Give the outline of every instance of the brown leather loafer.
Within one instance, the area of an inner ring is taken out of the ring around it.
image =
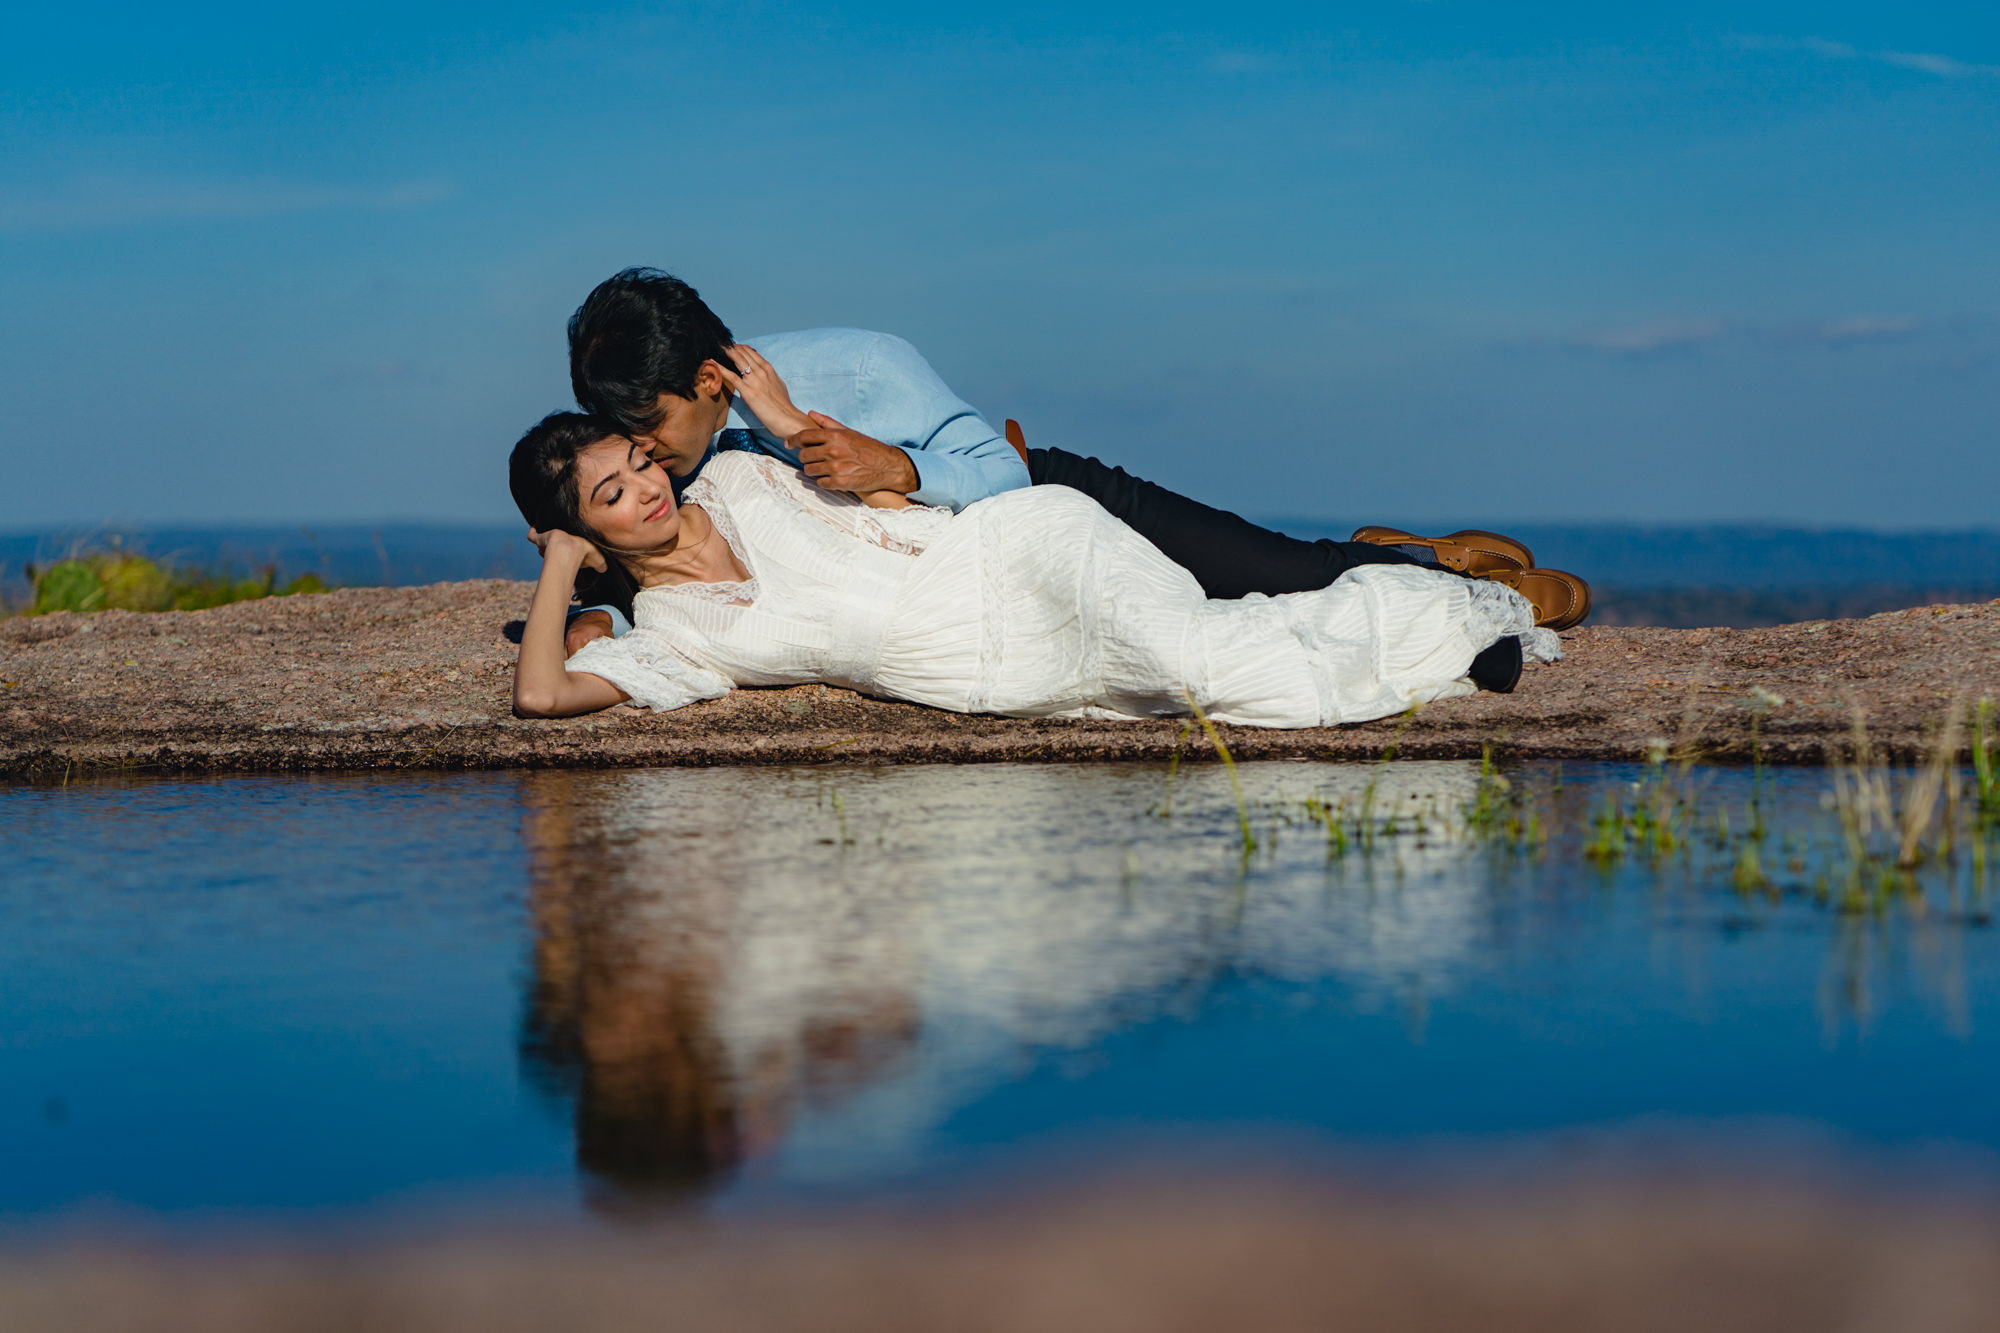
[[[1530,568],[1518,571],[1496,571],[1478,576],[1510,586],[1526,597],[1534,608],[1537,626],[1558,630],[1570,628],[1582,622],[1591,611],[1591,592],[1588,584],[1577,575],[1553,569]]]
[[[1462,530],[1440,538],[1423,538],[1399,529],[1378,525],[1368,525],[1356,530],[1350,540],[1380,545],[1425,547],[1430,550],[1441,565],[1452,570],[1481,577],[1493,572],[1506,571],[1517,572],[1534,567],[1533,553],[1523,544],[1500,534],[1478,529]]]

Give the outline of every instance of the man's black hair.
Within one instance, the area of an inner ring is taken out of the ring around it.
[[[734,342],[730,331],[686,282],[655,268],[628,268],[599,284],[576,310],[567,325],[572,386],[579,405],[632,434],[657,428],[663,416],[656,403],[661,393],[693,399],[696,373],[705,359],[736,369],[724,350]]]

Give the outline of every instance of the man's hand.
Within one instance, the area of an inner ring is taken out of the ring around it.
[[[920,487],[916,469],[906,453],[848,428],[832,418],[812,411],[807,414],[814,425],[789,437],[786,444],[798,452],[804,472],[823,488],[862,494],[887,490],[906,495]]]
[[[564,638],[565,658],[572,656],[585,644],[599,638],[610,636],[614,630],[609,613],[601,610],[589,610],[571,618],[566,628]]]

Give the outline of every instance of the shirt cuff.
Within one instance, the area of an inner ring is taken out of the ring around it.
[[[952,455],[905,449],[918,476],[919,487],[908,496],[914,502],[959,510],[978,500],[1029,484],[1025,471],[1011,452],[996,469],[990,460],[964,458]],[[1020,473],[1018,479],[1005,474]]]
[[[610,617],[612,624],[612,633],[614,637],[622,637],[634,628],[631,623],[623,613],[615,607],[606,605],[572,608],[566,619],[566,625],[578,616],[590,611],[602,611]]]

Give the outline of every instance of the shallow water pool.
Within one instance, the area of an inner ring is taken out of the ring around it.
[[[1275,1144],[1363,1163],[1505,1152],[1607,1137],[1801,1144],[1854,1161],[1917,1153],[1980,1162],[2000,1147],[2000,959],[1966,830],[1923,899],[1845,881],[1826,772],[1684,774],[1671,836],[1606,851],[1604,810],[1649,799],[1647,770],[1605,766],[1518,770],[1507,793],[1470,763],[1245,764],[1242,804],[1222,767],[1020,765],[255,778],[0,788],[0,1214],[18,1219],[99,1206],[181,1217],[348,1217],[413,1211],[565,1210],[647,1203],[727,1209],[1046,1170],[1143,1145],[1173,1154]],[[1751,819],[1769,824],[1752,874],[1739,853]]]

